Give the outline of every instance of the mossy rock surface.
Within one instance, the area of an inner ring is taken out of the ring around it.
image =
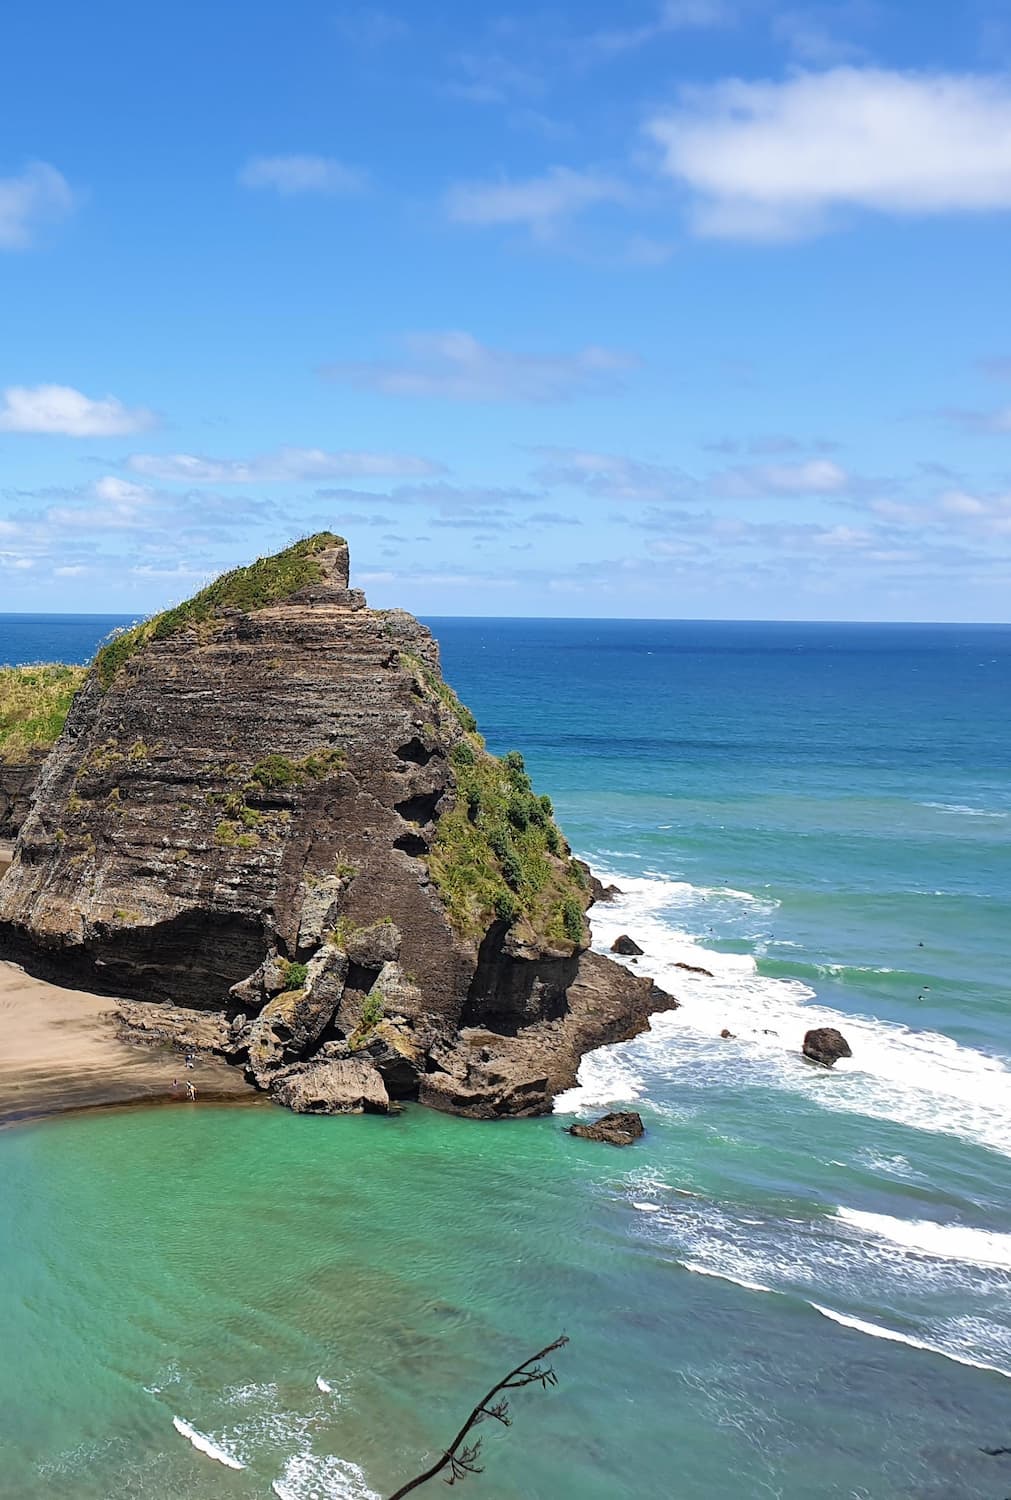
[[[188,600],[139,624],[117,636],[99,651],[95,659],[95,666],[103,689],[107,689],[122,666],[147,642],[162,639],[219,617],[226,610],[255,611],[280,602],[320,581],[323,575],[319,560],[321,554],[345,545],[342,538],[331,532],[321,532],[300,541],[279,553],[225,573]]]

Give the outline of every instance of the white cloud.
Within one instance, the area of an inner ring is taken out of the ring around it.
[[[440,473],[443,466],[421,457],[406,454],[345,451],[338,452],[284,446],[275,452],[244,459],[219,459],[189,454],[133,454],[126,461],[131,471],[156,480],[188,483],[247,484],[344,478],[422,476]]]
[[[253,157],[239,172],[239,181],[243,186],[255,189],[270,189],[285,197],[311,193],[329,195],[358,191],[363,184],[362,174],[332,158],[312,155],[294,155]]]
[[[687,30],[711,29],[731,24],[735,18],[735,9],[723,0],[666,0],[652,18],[641,25],[597,31],[582,39],[578,45],[580,54],[590,59],[605,59],[638,49],[671,33]]]
[[[709,485],[715,494],[744,498],[751,497],[837,494],[845,491],[852,486],[851,476],[839,465],[826,459],[813,459],[793,464],[740,465],[713,475]]]
[[[402,18],[379,8],[362,6],[344,8],[334,19],[335,30],[350,44],[366,48],[377,48],[404,38],[409,34],[409,28]]]
[[[19,175],[0,179],[0,249],[23,249],[30,246],[40,225],[61,220],[70,214],[75,206],[75,196],[68,182],[57,169],[44,162],[30,162]]]
[[[593,451],[543,448],[538,450],[543,461],[535,473],[535,478],[548,485],[565,485],[609,500],[657,504],[694,498],[698,489],[697,482],[684,472],[670,467],[641,462],[624,456]]]
[[[781,82],[728,80],[711,87],[686,90],[678,107],[654,114],[645,128],[662,150],[662,171],[692,193],[691,222],[699,235],[782,240],[830,228],[835,210],[863,209],[905,216],[1011,209],[1011,80],[1003,76],[902,73],[883,69],[840,67],[828,71],[800,73]]]
[[[633,356],[593,345],[571,354],[554,355],[532,354],[492,348],[465,332],[450,332],[412,335],[404,340],[408,358],[401,362],[341,362],[323,366],[323,375],[390,395],[469,401],[557,402],[577,395],[612,390],[620,384],[622,374],[638,363]]]
[[[525,226],[538,238],[548,238],[568,219],[588,208],[607,202],[618,202],[627,198],[627,191],[616,179],[602,174],[556,166],[539,176],[512,181],[460,183],[452,187],[445,197],[447,212],[453,221],[481,226],[514,224]]]
[[[945,414],[949,420],[968,431],[987,434],[1004,434],[1011,433],[1011,405],[987,411],[977,411],[957,409],[950,409]]]
[[[8,387],[3,393],[0,409],[0,430],[23,433],[54,434],[78,437],[117,436],[133,433],[156,425],[154,413],[142,408],[128,408],[112,395],[95,401],[72,387],[56,385],[40,385],[35,387]]]

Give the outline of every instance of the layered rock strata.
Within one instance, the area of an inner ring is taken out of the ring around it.
[[[403,611],[370,610],[348,583],[348,553],[342,539],[326,533],[221,579],[194,599],[122,637],[100,653],[45,764],[0,894],[0,950],[39,974],[139,1001],[125,1020],[140,1031],[171,1031],[170,1011],[214,1013],[212,1029],[186,1026],[243,1067],[252,1081],[292,1108],[325,1112],[384,1108],[401,1097],[475,1117],[544,1112],[557,1092],[570,1085],[585,1051],[644,1029],[649,1013],[676,1003],[645,980],[588,951],[589,883],[553,821],[549,801],[534,794],[519,755],[496,761],[441,675],[437,646],[426,628]]]

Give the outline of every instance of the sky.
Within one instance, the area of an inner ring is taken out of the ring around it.
[[[430,615],[1008,621],[1011,598],[1011,12],[990,0],[633,0],[504,5],[449,0],[358,7],[304,0],[136,5],[135,0],[37,0],[5,9],[0,61],[0,610],[146,614],[191,594],[213,574],[323,528],[348,536],[354,580],[374,603]]]

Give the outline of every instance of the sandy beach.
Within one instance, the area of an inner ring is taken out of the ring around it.
[[[185,1070],[181,1054],[172,1048],[124,1042],[117,1036],[112,1000],[37,980],[12,963],[0,960],[0,1125],[79,1108],[137,1103],[166,1103],[186,1107],[185,1079],[193,1080],[198,1101],[228,1098],[247,1100],[255,1098],[239,1072],[216,1060],[197,1058],[194,1068]]]

